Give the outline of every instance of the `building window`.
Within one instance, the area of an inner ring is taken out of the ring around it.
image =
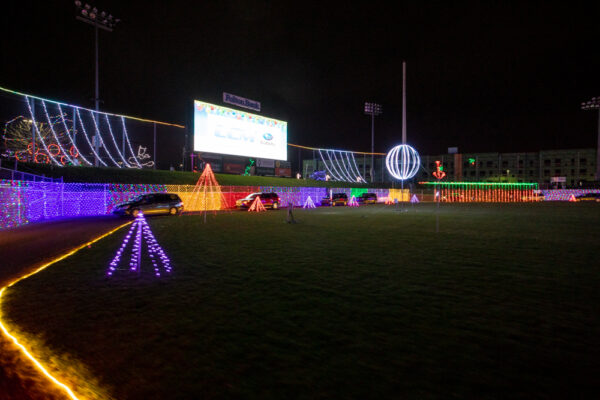
[[[550,170],[544,170],[544,174],[545,176],[549,176],[550,174]]]
[[[544,166],[550,166],[551,162],[551,160],[547,160],[549,159],[545,160],[544,161]]]
[[[486,164],[487,167],[489,168],[493,166],[493,165],[492,161],[487,161]]]
[[[580,169],[579,172],[580,174],[585,175],[586,171],[586,169]]]

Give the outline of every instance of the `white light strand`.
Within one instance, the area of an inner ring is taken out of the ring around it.
[[[109,158],[117,168],[121,168],[121,167],[118,163],[112,156],[112,155],[103,140],[96,121],[95,116],[93,111],[89,111],[93,122],[96,134],[100,141],[100,143],[105,152],[108,156]]]
[[[127,144],[130,151],[135,162],[141,170],[142,166],[137,158],[135,153],[134,152],[129,139],[125,124],[125,120],[123,116],[121,116],[122,126],[123,133],[126,139]]]
[[[92,152],[100,163],[104,166],[107,166],[97,153],[93,145],[90,141],[88,137],[87,132],[84,125],[80,115],[79,108],[76,107],[75,109],[77,116],[78,119],[82,128],[84,136]]]
[[[47,146],[38,128],[35,120],[35,116],[33,115],[33,111],[29,102],[29,97],[25,96],[29,111],[31,116],[31,120],[34,127],[34,131],[37,133],[48,156],[57,166],[61,166],[61,165],[54,157],[49,151]],[[36,158],[36,155],[32,154],[34,162]],[[31,100],[34,101],[36,100]]]
[[[352,181],[351,177],[348,175],[347,170],[345,172],[343,166],[338,160],[336,156],[336,152],[335,150],[331,150],[331,154],[330,155],[328,151],[328,156],[332,159],[335,164],[339,168],[340,174],[343,178],[344,181]]]
[[[44,112],[52,133],[61,151],[70,163],[74,163],[70,156],[68,151],[65,151],[65,150],[62,146],[55,131],[51,120],[50,119],[46,106],[45,102],[41,101],[42,106],[44,110]]]
[[[108,126],[109,132],[112,139],[112,141],[118,154],[126,167],[131,168],[131,167],[127,162],[124,157],[119,150],[119,149],[114,136],[113,133],[108,116],[107,114],[104,114],[107,126]]]
[[[406,180],[415,176],[418,171],[420,164],[420,158],[416,150],[410,146],[404,144],[395,147],[390,150],[386,156],[386,166],[389,173],[395,178],[399,180]]]
[[[68,126],[67,128],[66,122],[64,118],[63,112],[60,104],[57,104],[60,116],[65,129],[65,131],[71,142],[71,143],[83,161],[89,165],[93,164],[87,160],[83,155],[82,153],[76,145],[75,142],[71,136],[70,137]],[[76,127],[76,120],[73,121],[75,125]]]
[[[318,149],[317,150],[324,164],[327,171],[335,181],[358,182],[365,182],[365,180],[360,173],[353,153],[349,151]],[[328,156],[326,161],[323,153],[324,153]]]
[[[337,181],[343,181],[337,174],[335,170],[334,172],[333,165],[331,165],[331,169],[327,162],[323,156],[322,151],[320,148],[318,151],[321,158],[322,159],[326,169],[333,179]]]

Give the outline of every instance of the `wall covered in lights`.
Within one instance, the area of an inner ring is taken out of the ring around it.
[[[187,211],[203,211],[191,209],[185,202],[193,193],[195,185],[113,184],[59,183],[0,180],[0,229],[8,228],[46,219],[80,216],[110,214],[116,205],[145,193],[176,193],[183,199]],[[279,194],[281,206],[287,206],[290,202],[299,207],[303,207],[309,196],[316,205],[320,205],[321,199],[333,193],[346,193],[349,199],[353,196],[357,198],[363,193],[368,192],[376,193],[380,203],[390,200],[409,201],[409,190],[391,189],[339,188],[248,186],[220,186],[226,208],[233,208],[237,200],[255,192],[275,192]],[[445,184],[430,183],[441,191],[442,201],[455,201],[459,202],[476,201],[531,201],[536,187],[530,186],[491,184],[443,183]],[[545,200],[568,201],[571,196],[587,193],[600,193],[600,189],[594,190],[543,190]]]
[[[203,202],[197,202],[198,206],[194,210],[194,202],[189,201],[195,190],[195,185],[122,184],[59,183],[0,180],[0,229],[13,227],[36,221],[55,218],[110,214],[116,205],[146,193],[176,193],[183,199],[185,211],[207,211]],[[274,192],[279,194],[281,206],[287,206],[290,202],[299,207],[303,206],[309,197],[319,206],[323,197],[329,197],[331,193],[346,193],[348,198],[357,197],[367,191],[376,193],[380,202],[384,202],[390,195],[399,195],[392,189],[368,189],[300,187],[243,186],[221,186],[219,195],[225,200],[218,202],[221,208],[233,208],[236,201],[254,192]],[[409,195],[406,189],[405,198]]]

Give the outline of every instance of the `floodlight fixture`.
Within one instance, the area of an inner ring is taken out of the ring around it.
[[[598,110],[598,126],[597,131],[598,129],[597,136],[598,134],[597,143],[597,147],[596,152],[597,150],[596,161],[596,177],[595,175],[596,180],[600,181],[600,97],[592,97],[589,101],[581,103],[581,110]]]
[[[371,146],[371,153],[374,153],[374,117],[382,114],[382,107],[380,104],[372,102],[365,102],[364,111],[366,115],[371,115],[371,137],[372,141]],[[371,182],[375,181],[374,180],[374,172],[375,168],[374,163],[374,156],[375,155],[371,154],[371,166],[370,170]]]

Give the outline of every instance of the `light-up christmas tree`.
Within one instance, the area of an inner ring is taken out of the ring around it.
[[[410,203],[415,204],[415,203],[419,203],[419,200],[416,194],[413,194],[413,195],[410,200]]]
[[[305,202],[303,206],[303,208],[316,208],[316,207],[311,197],[309,195]]]
[[[262,203],[260,196],[256,196],[250,207],[248,208],[248,212],[259,212],[266,211],[266,209]]]
[[[136,273],[139,277],[141,275],[142,253],[143,244],[146,244],[148,254],[153,265],[155,277],[161,277],[160,267],[162,267],[163,272],[167,274],[171,274],[171,268],[170,261],[162,248],[156,240],[142,212],[139,213],[124,239],[119,249],[110,263],[107,272],[107,276],[112,277],[117,270],[129,242],[133,238],[133,243],[129,267],[129,271]]]
[[[355,196],[351,196],[351,198],[347,205],[351,207],[358,207],[359,205],[357,201]]]
[[[212,170],[211,166],[207,163],[192,192],[188,199],[183,199],[186,206],[186,211],[199,211],[204,214],[208,211],[213,211],[216,215],[216,211],[227,208],[227,202],[222,192],[221,187],[217,181]]]

